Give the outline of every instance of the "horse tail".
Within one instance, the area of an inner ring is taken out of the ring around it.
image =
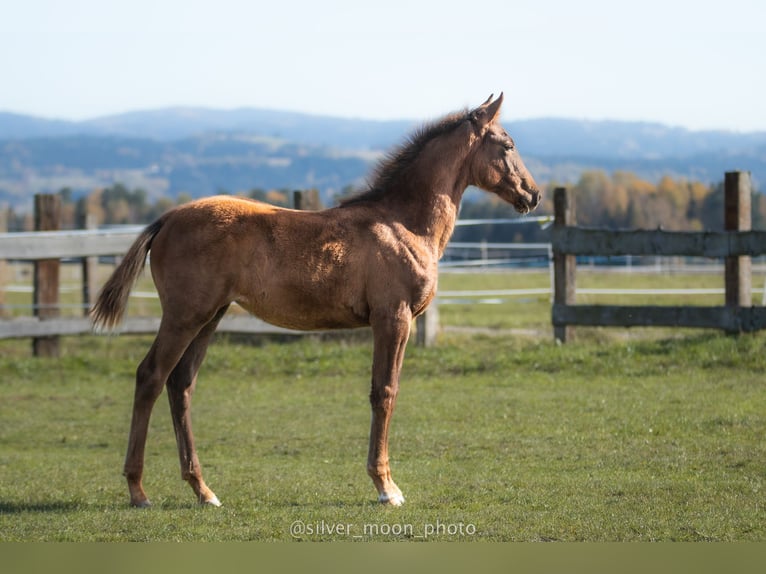
[[[162,217],[147,226],[134,242],[118,266],[104,285],[91,312],[91,316],[94,328],[111,330],[121,322],[126,308],[129,294],[132,287],[145,266],[147,256],[153,240],[162,227],[166,218]]]

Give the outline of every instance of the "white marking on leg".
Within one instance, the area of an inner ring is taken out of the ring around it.
[[[386,493],[379,494],[379,502],[383,504],[388,504],[394,506],[400,506],[406,501],[401,493],[395,493],[390,495]]]

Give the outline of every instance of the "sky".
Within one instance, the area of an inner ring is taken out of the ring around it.
[[[358,118],[428,120],[460,108],[477,106],[491,94],[505,93],[504,121],[544,117],[652,121],[691,129],[766,130],[766,2],[759,0],[648,0],[625,2],[614,0],[377,0],[214,0],[0,0],[0,110],[63,119],[80,120],[129,111],[177,106],[199,106],[222,109],[257,107]]]

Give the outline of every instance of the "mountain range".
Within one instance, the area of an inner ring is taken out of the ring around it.
[[[70,188],[75,195],[115,183],[144,188],[151,196],[188,194],[193,197],[254,189],[285,189],[318,188],[326,204],[345,187],[362,185],[373,164],[392,146],[402,141],[419,123],[411,120],[383,121],[331,117],[264,109],[215,110],[200,108],[175,108],[134,112],[74,122],[0,112],[0,201],[21,207],[28,205],[32,194]],[[751,170],[756,189],[766,180],[766,132],[695,131],[653,123],[547,118],[503,121],[508,132],[514,137],[525,161],[539,182],[574,182],[585,169],[628,170],[653,182],[665,175],[712,183],[722,180],[725,170]]]

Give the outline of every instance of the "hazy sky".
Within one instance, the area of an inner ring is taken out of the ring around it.
[[[657,121],[697,129],[766,130],[766,3],[762,0],[484,0],[459,2],[452,0],[273,0],[0,0],[0,110],[72,119],[164,106],[262,107],[366,118],[428,119],[482,101],[491,93],[506,92],[505,120],[546,116]]]

